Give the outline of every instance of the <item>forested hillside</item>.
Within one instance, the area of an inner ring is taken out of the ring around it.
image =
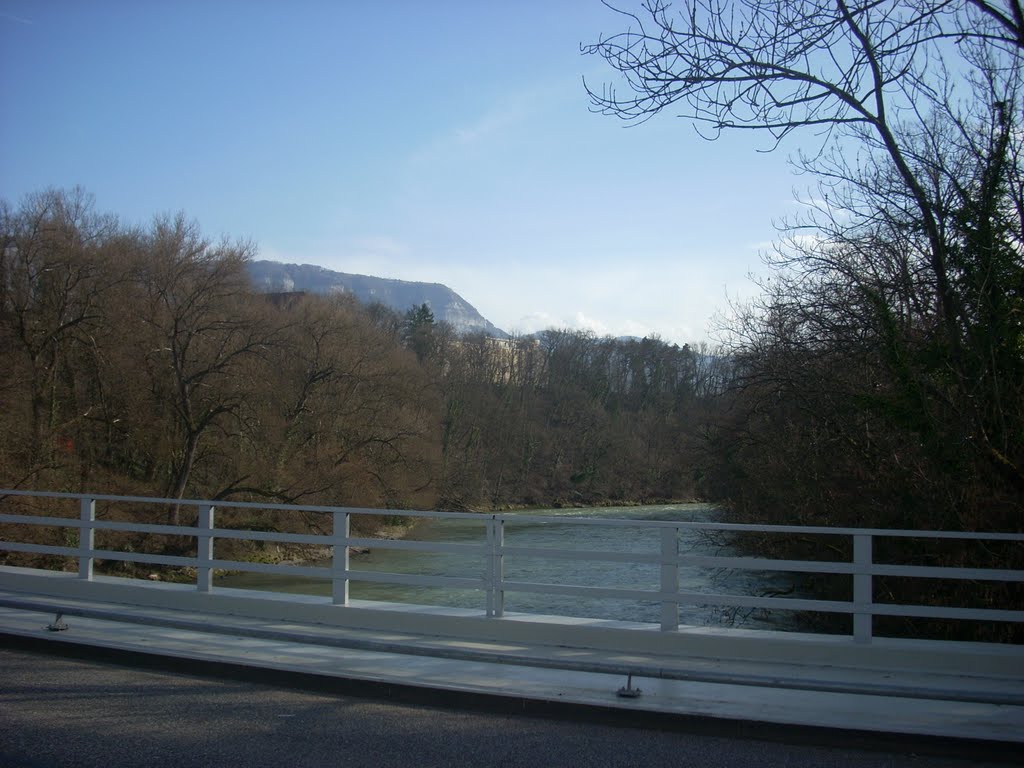
[[[0,486],[190,497],[279,500],[396,508],[478,509],[490,506],[672,499],[696,494],[693,435],[720,385],[713,358],[654,339],[620,341],[564,330],[510,341],[457,335],[422,306],[400,316],[383,307],[307,294],[259,294],[247,281],[245,265],[256,249],[245,242],[211,242],[186,218],[158,218],[146,229],[125,228],[115,217],[98,212],[85,192],[48,190],[2,210],[3,259],[0,263]]]

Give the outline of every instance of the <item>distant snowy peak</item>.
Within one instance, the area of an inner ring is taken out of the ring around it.
[[[433,313],[436,321],[448,323],[459,333],[482,333],[499,338],[506,338],[507,334],[482,317],[476,309],[458,294],[442,284],[414,282],[337,272],[314,265],[287,264],[259,259],[248,263],[249,274],[255,289],[268,293],[303,291],[316,294],[350,293],[363,303],[379,303],[403,314],[411,308],[427,304]]]

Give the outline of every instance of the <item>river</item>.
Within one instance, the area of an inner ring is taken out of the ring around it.
[[[546,510],[518,513],[505,526],[505,544],[512,546],[627,552],[657,552],[660,547],[660,529],[640,526],[627,528],[570,524],[573,517],[644,521],[714,521],[717,509],[709,504],[691,503],[669,505]],[[593,562],[571,560],[506,557],[505,579],[532,582],[658,590],[660,578],[660,566],[649,564]],[[657,623],[660,619],[659,603],[587,598],[571,596],[506,592],[505,611],[582,617],[591,617]],[[482,577],[484,566],[481,558],[449,553],[427,553],[378,548],[352,557],[352,570],[468,577]],[[731,569],[681,568],[680,590],[755,595],[790,587],[786,576]],[[357,600],[373,600],[484,609],[483,591],[378,584],[351,580],[350,597]],[[781,627],[790,617],[758,611],[739,611],[713,606],[680,606],[680,623],[692,625],[725,625],[752,628]],[[219,586],[309,594],[330,595],[331,583],[326,579],[234,572],[220,577],[214,583]],[[424,541],[481,542],[487,514],[479,519],[435,519],[415,527],[407,538]],[[701,532],[683,531],[680,536],[680,553],[733,554],[726,543]],[[565,518],[565,523],[536,520],[540,516]]]

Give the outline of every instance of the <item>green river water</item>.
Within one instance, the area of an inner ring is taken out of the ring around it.
[[[693,503],[668,505],[547,510],[517,513],[505,525],[505,544],[513,546],[624,552],[659,552],[660,529],[641,525],[647,520],[715,520],[715,506]],[[553,559],[505,557],[505,579],[517,581],[658,590],[661,568],[652,564],[594,562]],[[505,611],[648,622],[660,621],[660,604],[653,602],[528,593],[506,592]],[[351,570],[482,578],[486,565],[483,558],[450,553],[427,553],[373,548],[369,553],[352,556]],[[482,590],[417,587],[350,581],[350,598],[357,599],[484,609],[485,595]],[[784,575],[726,569],[681,568],[680,590],[752,595],[789,586]],[[331,582],[327,579],[236,572],[216,579],[217,586],[324,595],[330,595]],[[790,618],[758,611],[738,611],[712,606],[680,606],[680,622],[692,625],[726,625],[748,627],[779,627]],[[408,540],[482,543],[488,514],[478,519],[444,519],[428,521],[413,528]],[[682,532],[679,551],[706,554],[731,554],[727,544],[699,532]],[[623,519],[639,523],[634,528],[571,524],[574,518]],[[536,520],[541,516],[561,518],[555,522]]]

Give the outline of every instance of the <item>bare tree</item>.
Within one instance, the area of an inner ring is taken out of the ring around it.
[[[230,431],[230,421],[237,419],[252,389],[245,362],[252,357],[264,355],[275,331],[254,308],[243,266],[252,248],[245,243],[212,245],[200,233],[197,226],[180,217],[157,219],[136,264],[133,278],[141,294],[137,303],[145,363],[157,408],[169,408],[175,437],[167,491],[174,498],[183,498],[202,450],[203,440],[215,430]]]
[[[262,426],[263,467],[259,483],[233,489],[237,492],[255,492],[291,501],[311,498],[370,506],[401,506],[412,503],[430,503],[436,406],[426,374],[411,351],[402,349],[399,338],[380,326],[371,312],[349,297],[306,296],[293,305],[277,309],[282,336],[270,355],[266,382],[258,399],[258,420]]]
[[[643,121],[669,108],[678,108],[712,139],[726,129],[752,129],[766,132],[778,142],[796,130],[815,129],[824,145],[836,132],[850,134],[884,151],[914,203],[930,247],[931,267],[937,280],[939,305],[954,340],[955,297],[948,277],[948,255],[927,182],[915,170],[906,141],[928,117],[929,105],[944,102],[956,79],[951,58],[970,60],[980,44],[994,43],[1014,58],[1021,53],[1022,27],[1020,3],[1008,0],[1006,6],[975,0],[956,2],[809,0],[699,0],[684,3],[678,13],[664,0],[647,0],[643,16],[622,12],[637,26],[584,47],[583,52],[602,56],[622,75],[632,95],[621,97],[615,88],[587,89],[596,110],[632,121]]]

